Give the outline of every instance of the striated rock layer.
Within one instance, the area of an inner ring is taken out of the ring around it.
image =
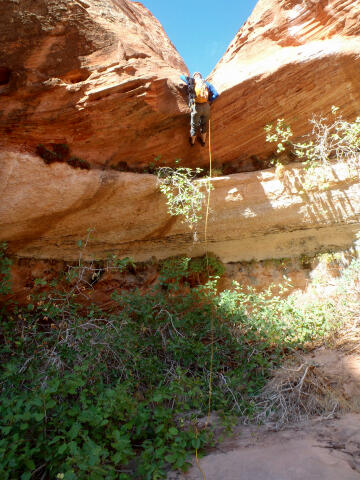
[[[178,75],[188,72],[186,65],[166,35],[157,19],[141,4],[127,0],[15,0],[11,2],[0,0],[1,15],[0,24],[1,37],[0,48],[0,149],[35,151],[37,144],[65,143],[69,145],[72,154],[90,162],[91,166],[103,168],[125,163],[131,168],[140,168],[150,163],[158,155],[174,160],[180,152],[190,150],[187,140],[188,122],[187,115],[187,96]]]
[[[207,167],[209,150],[197,144],[192,148],[188,145],[189,117],[185,87],[178,77],[182,73],[188,73],[186,66],[159,23],[145,7],[129,0],[15,0],[11,2],[0,0],[1,11],[0,28],[3,40],[0,44],[0,149],[34,152],[38,144],[67,143],[72,154],[90,162],[92,168],[144,169],[160,155],[164,163],[171,164],[180,157],[186,165]],[[225,173],[261,169],[274,148],[265,142],[264,125],[278,118],[286,118],[292,125],[297,136],[308,131],[308,120],[313,113],[327,113],[333,103],[339,106],[348,118],[357,114],[360,108],[360,28],[357,20],[360,10],[359,2],[332,0],[304,0],[301,4],[294,0],[260,0],[248,21],[240,30],[209,78],[222,95],[212,106],[212,153],[215,166],[225,165]]]
[[[274,146],[265,143],[264,125],[273,122],[278,118],[285,118],[292,126],[296,136],[309,132],[308,120],[315,114],[329,114],[331,105],[338,105],[346,118],[354,119],[360,111],[360,27],[360,3],[349,0],[259,0],[251,16],[232,41],[224,55],[210,75],[210,80],[222,93],[213,111],[213,150],[215,160],[232,166],[233,170],[247,168],[261,168]]]
[[[204,253],[203,225],[199,225],[197,242],[193,241],[194,233],[177,218],[170,217],[154,176],[134,173],[120,173],[109,167],[143,170],[159,154],[170,164],[179,156],[189,165],[208,165],[208,151],[197,144],[193,149],[187,144],[188,114],[185,91],[179,79],[179,73],[187,73],[186,67],[157,20],[141,4],[127,0],[38,0],[15,0],[8,2],[0,1],[3,13],[0,26],[4,41],[0,43],[0,239],[8,241],[12,253],[20,257],[74,260],[78,257],[77,240],[84,237],[89,228],[94,230],[86,255],[90,258],[104,258],[110,252],[140,260],[182,254],[196,256]],[[223,94],[212,108],[212,147],[214,166],[225,164],[224,173],[263,167],[272,148],[264,143],[263,125],[279,117],[291,122],[297,135],[307,130],[307,121],[313,112],[325,111],[336,103],[348,117],[360,111],[360,40],[357,19],[359,2],[324,1],[260,0],[251,17],[235,38],[210,79]],[[337,165],[329,191],[314,191],[304,194],[298,183],[303,175],[301,166],[288,167],[286,180],[277,178],[272,170],[214,179],[207,246],[225,262],[311,254],[325,248],[347,248],[353,241],[359,222],[359,192],[358,173],[349,172],[345,165]],[[40,142],[49,148],[56,143],[66,143],[73,154],[90,163],[90,171],[79,170],[58,162],[48,165],[33,153]]]
[[[164,196],[159,191],[157,178],[152,175],[95,170],[79,171],[59,162],[45,167],[42,160],[34,156],[23,154],[2,154],[0,158],[1,174],[4,179],[1,192],[0,219],[0,240],[8,240],[11,253],[24,257],[76,260],[80,254],[76,241],[86,237],[88,229],[95,230],[82,258],[103,259],[110,253],[131,257],[138,262],[153,257],[162,258],[180,254],[191,256],[202,255],[206,250],[203,221],[197,227],[198,242],[193,240],[194,232],[178,218],[168,215]],[[287,166],[280,179],[273,170],[238,174],[213,179],[208,230],[208,248],[225,262],[256,259],[275,258],[311,254],[326,249],[346,248],[351,245],[359,228],[360,196],[359,173],[342,164],[335,165],[327,173],[326,190],[315,189],[304,192],[304,169],[301,165]]]

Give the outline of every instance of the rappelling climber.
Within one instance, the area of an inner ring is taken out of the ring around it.
[[[200,136],[199,140],[202,146],[205,146],[208,128],[208,124],[210,117],[210,106],[212,103],[219,95],[215,88],[210,83],[205,81],[199,72],[195,72],[191,78],[181,74],[180,78],[187,84],[188,88],[189,104],[191,116],[190,121],[190,133],[189,142],[192,147],[195,143],[197,130],[200,130]]]

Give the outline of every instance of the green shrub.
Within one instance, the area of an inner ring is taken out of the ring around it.
[[[5,241],[0,244],[0,295],[4,295],[11,292],[10,269],[12,262],[7,256],[6,253],[7,245]]]
[[[70,150],[68,145],[63,143],[59,144],[56,143],[52,145],[53,149],[53,150],[57,156],[57,157],[59,161],[65,161],[67,157],[68,158],[70,151]]]
[[[52,151],[46,148],[43,144],[39,144],[38,146],[37,144],[36,150],[37,154],[43,159],[46,164],[50,164],[59,161],[58,157],[55,152]]]
[[[210,277],[221,277],[225,272],[225,268],[221,261],[213,253],[209,253],[201,257],[190,258],[184,257],[172,257],[165,260],[160,263],[161,267],[160,275],[159,279],[162,286],[167,286],[168,288],[179,289],[182,284],[187,284],[192,287],[204,284],[208,281]]]
[[[69,157],[70,153],[69,145],[65,144],[52,144],[53,152],[47,148],[42,144],[37,145],[36,149],[36,153],[43,159],[46,164],[50,164],[56,162],[65,162],[74,168],[87,169],[88,171],[91,167],[89,162],[78,157],[74,156]]]
[[[84,169],[89,170],[90,168],[90,163],[87,161],[75,156],[71,156],[67,161],[68,164],[73,167],[76,168]]]
[[[52,478],[77,479],[163,479],[169,468],[187,469],[189,454],[213,443],[211,428],[198,428],[197,419],[208,413],[210,375],[212,379],[211,408],[226,416],[234,414],[252,416],[256,409],[256,397],[285,352],[329,331],[333,327],[328,317],[329,310],[318,306],[314,309],[302,310],[292,301],[273,297],[271,291],[259,293],[236,284],[234,290],[216,294],[216,279],[210,279],[205,286],[183,289],[189,276],[212,269],[212,273],[221,274],[223,267],[216,257],[195,259],[175,258],[163,263],[159,284],[145,293],[136,290],[124,293],[113,292],[114,309],[105,313],[94,305],[80,306],[74,285],[83,278],[76,269],[69,269],[69,291],[55,285],[47,292],[43,292],[43,279],[35,282],[39,289],[25,309],[15,305],[3,320],[1,333],[0,406],[1,425],[0,452],[0,476],[3,480]],[[109,261],[114,268],[131,268],[131,260],[111,257]]]
[[[330,119],[324,116],[314,117],[309,121],[312,126],[311,132],[304,137],[302,142],[293,143],[290,139],[293,134],[290,126],[284,123],[284,119],[278,119],[276,125],[270,124],[265,126],[266,136],[266,141],[277,144],[276,154],[286,153],[290,156],[304,162],[306,169],[301,180],[303,190],[299,193],[314,190],[327,190],[331,183],[338,180],[334,175],[331,169],[331,162],[340,161],[347,163],[349,167],[349,174],[357,178],[358,173],[360,138],[360,116],[352,122],[345,121],[338,113],[339,107],[332,106],[331,113],[333,117]],[[276,158],[272,161],[281,167],[281,161]]]
[[[201,186],[195,180],[202,171],[202,169],[198,168],[194,170],[190,168],[180,167],[176,168],[166,167],[162,167],[157,170],[157,174],[160,182],[160,190],[165,196],[167,200],[168,210],[169,214],[175,216],[183,216],[184,222],[188,224],[192,227],[200,221],[201,217],[201,212],[203,205],[205,195],[201,190]]]

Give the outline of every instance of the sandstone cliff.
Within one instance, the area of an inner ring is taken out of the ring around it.
[[[272,146],[265,143],[263,126],[279,118],[285,118],[293,127],[295,135],[300,136],[309,130],[308,120],[315,114],[328,114],[332,105],[339,106],[346,117],[354,118],[360,112],[360,26],[359,22],[360,4],[349,0],[305,0],[301,2],[293,0],[259,0],[251,16],[232,41],[224,55],[211,74],[210,79],[222,93],[215,108],[212,122],[214,127],[213,147],[215,159],[232,167],[231,171],[262,167],[272,152]]]
[[[42,0],[35,2],[23,0],[14,2],[1,1],[0,29],[2,36],[0,47],[0,148],[34,151],[38,144],[67,143],[72,153],[90,162],[93,167],[109,167],[125,161],[131,168],[145,166],[160,154],[172,159],[184,147],[189,147],[183,130],[187,128],[186,110],[186,96],[178,75],[188,72],[184,62],[153,15],[139,3],[126,0]]]
[[[89,228],[95,229],[83,258],[104,258],[110,253],[131,257],[140,262],[153,257],[162,258],[182,254],[196,256],[204,253],[206,246],[204,242],[204,222],[199,223],[197,231],[198,241],[193,240],[194,232],[178,217],[172,217],[168,214],[164,196],[160,193],[157,178],[153,175],[98,170],[80,171],[63,164],[53,164],[45,168],[41,159],[27,154],[0,154],[1,169],[8,174],[4,180],[0,216],[2,224],[0,240],[7,240],[13,252],[24,257],[76,260],[79,254],[77,240],[85,237]],[[329,248],[345,248],[351,245],[359,228],[360,198],[359,171],[349,169],[346,164],[339,164],[330,169],[326,190],[304,190],[303,165],[286,166],[282,179],[277,177],[274,169],[232,175],[213,179],[208,232],[208,249],[218,255],[224,262],[269,258],[276,258],[309,254]]]
[[[204,253],[203,225],[199,226],[198,241],[193,243],[193,233],[179,219],[169,216],[155,176],[142,173],[120,172],[110,168],[144,169],[159,153],[170,164],[179,156],[189,165],[208,165],[207,150],[197,145],[192,150],[187,143],[188,115],[185,92],[178,75],[188,70],[158,22],[141,4],[125,0],[13,1],[3,12],[1,30],[6,38],[0,45],[0,170],[1,174],[0,239],[8,241],[11,252],[19,256],[38,258],[75,259],[79,255],[76,243],[90,228],[95,230],[87,251],[88,258],[103,258],[110,252],[140,260],[186,253],[194,256]],[[302,133],[312,112],[326,111],[333,104],[340,106],[346,115],[354,114],[360,106],[359,32],[356,20],[359,7],[357,3],[341,1],[298,2],[275,0],[267,2],[261,0],[249,20],[237,35],[210,79],[223,94],[213,106],[213,164],[225,164],[224,173],[263,167],[272,148],[264,143],[263,125],[281,116],[292,122],[296,134]],[[209,249],[226,261],[258,259],[309,254],[325,248],[349,246],[357,233],[360,210],[358,175],[343,165],[336,166],[328,190],[303,193],[301,164],[288,167],[285,179],[277,179],[274,170],[243,173],[214,180],[209,227]],[[38,144],[66,143],[74,154],[89,162],[91,170],[79,170],[59,161],[48,165],[34,151]]]

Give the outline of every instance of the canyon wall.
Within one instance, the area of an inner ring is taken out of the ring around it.
[[[178,75],[188,73],[187,67],[155,17],[142,4],[125,0],[40,0],[36,2],[29,0],[12,1],[0,1],[1,12],[0,29],[3,40],[0,45],[0,149],[34,152],[38,144],[49,146],[53,143],[68,144],[72,154],[87,160],[93,168],[109,168],[122,162],[133,168],[145,166],[161,153],[172,159],[184,147],[189,147],[184,131],[187,127],[187,101],[183,83]]]
[[[307,122],[312,113],[329,111],[332,104],[339,106],[346,118],[356,114],[360,106],[360,45],[357,1],[259,1],[250,19],[240,30],[209,78],[222,94],[212,107],[212,162],[227,174],[213,180],[207,246],[204,240],[204,224],[200,223],[195,233],[177,217],[169,216],[156,176],[144,173],[159,154],[165,164],[172,164],[181,156],[184,165],[208,167],[208,150],[197,144],[193,149],[187,143],[189,121],[185,88],[179,78],[180,73],[188,73],[184,63],[157,20],[139,3],[126,0],[52,0],[46,1],[15,0],[9,3],[2,1],[1,31],[4,41],[0,45],[0,239],[8,242],[10,253],[20,257],[73,260],[79,256],[77,241],[94,230],[85,254],[87,258],[105,258],[110,252],[143,260],[181,254],[200,255],[208,248],[226,262],[294,256],[350,246],[359,228],[359,194],[358,171],[339,163],[332,168],[327,188],[307,191],[302,184],[305,173],[301,164],[289,165],[280,179],[274,169],[263,170],[273,149],[265,143],[263,125],[280,117],[288,119],[298,136],[308,129]],[[47,165],[35,152],[39,143],[51,150],[57,144],[67,144],[72,154],[88,162],[88,170],[77,169],[60,160]]]
[[[160,191],[158,179],[155,175],[95,170],[76,170],[65,164],[53,164],[44,169],[42,160],[28,154],[8,154],[0,154],[2,169],[7,172],[0,209],[2,224],[0,240],[7,240],[11,251],[22,257],[47,258],[74,260],[79,256],[77,241],[86,237],[88,229],[94,230],[83,258],[102,259],[111,253],[141,261],[154,257],[161,258],[183,254],[191,256],[202,255],[208,248],[225,262],[294,256],[332,249],[346,248],[352,243],[359,228],[360,198],[359,170],[340,163],[328,168],[326,188],[305,190],[306,172],[301,164],[288,165],[279,178],[274,169],[230,175],[212,179],[212,185],[207,246],[204,240],[204,223],[203,219],[192,231],[180,216],[170,216],[167,211],[166,199]],[[197,181],[199,185],[205,192],[205,179]]]
[[[358,21],[360,13],[360,3],[347,0],[259,0],[251,16],[239,31],[208,79],[222,92],[215,109],[212,121],[214,127],[213,146],[215,160],[226,165],[229,171],[240,171],[246,168],[261,168],[272,155],[273,145],[265,143],[264,126],[283,117],[292,127],[296,138],[308,133],[310,128],[308,121],[314,115],[330,115],[331,105],[338,106],[345,117],[353,121],[360,111],[360,25]]]

